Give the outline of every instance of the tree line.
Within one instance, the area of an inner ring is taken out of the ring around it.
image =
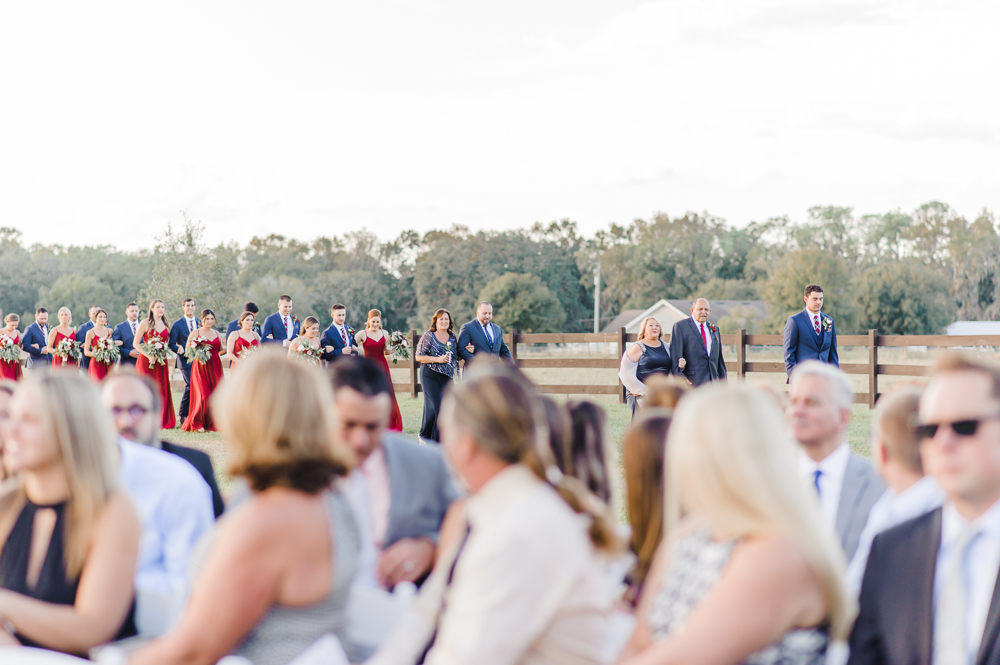
[[[985,209],[971,222],[942,202],[929,202],[908,213],[899,211],[857,216],[850,207],[816,206],[800,221],[781,216],[737,228],[705,212],[674,217],[661,213],[625,225],[613,224],[588,238],[581,235],[575,222],[564,220],[508,231],[472,231],[463,225],[421,234],[410,230],[385,243],[366,230],[306,242],[277,234],[255,237],[244,246],[232,242],[210,247],[203,241],[203,225],[185,216],[175,225],[169,223],[153,249],[128,252],[108,246],[25,245],[18,229],[0,227],[0,309],[30,318],[36,306],[70,308],[78,325],[91,305],[104,306],[112,320],[123,320],[125,305],[134,300],[143,308],[155,297],[167,302],[170,317],[179,316],[180,302],[187,297],[214,309],[221,324],[236,317],[245,301],[254,301],[267,313],[285,292],[293,297],[296,313],[328,320],[333,301],[347,305],[351,325],[361,325],[369,308],[380,309],[389,330],[424,329],[437,307],[449,308],[459,322],[472,318],[478,300],[490,300],[499,324],[527,332],[579,332],[593,330],[594,272],[601,269],[601,326],[625,309],[644,309],[660,299],[766,300],[769,314],[765,319],[749,308],[737,308],[719,324],[723,331],[780,332],[786,316],[800,309],[803,285],[821,283],[827,294],[826,311],[838,319],[838,329],[845,334],[876,328],[885,334],[937,334],[953,320],[994,320],[1000,318],[1000,237],[993,214]]]

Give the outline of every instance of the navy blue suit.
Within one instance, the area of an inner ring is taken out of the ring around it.
[[[76,335],[76,341],[80,344],[82,349],[84,346],[88,332],[96,326],[93,321],[88,320],[85,324],[81,325],[77,330]],[[90,359],[81,351],[80,363],[81,369],[85,372],[88,370]]]
[[[26,328],[22,341],[22,347],[29,355],[25,365],[26,368],[34,368],[39,369],[51,366],[51,355],[39,353],[47,344],[47,333],[35,322]],[[33,345],[38,345],[35,349]]]
[[[498,325],[490,322],[490,329],[493,339],[491,346],[483,328],[478,319],[474,319],[461,326],[457,339],[459,358],[463,360],[468,364],[476,355],[482,353],[503,359],[512,360],[512,356],[502,336],[502,331]],[[465,347],[470,344],[474,347],[474,351],[470,353]]]
[[[137,359],[130,356],[130,351],[135,350],[134,343],[134,334],[130,322],[127,320],[116,326],[112,334],[113,341],[120,341],[124,343],[119,347],[120,355],[120,363],[135,366]],[[140,325],[138,319],[135,326]]]
[[[699,326],[693,319],[689,317],[674,324],[671,335],[670,350],[674,374],[682,374],[696,387],[715,380],[726,380],[727,372],[722,352],[721,337],[717,328],[713,333],[708,322],[705,323],[706,336],[711,336],[711,354],[707,350]],[[686,364],[682,371],[679,367],[680,358],[685,358]]]
[[[266,317],[261,335],[263,343],[281,343],[286,340],[287,333],[281,313],[275,313]],[[294,339],[299,335],[300,327],[300,323],[291,313],[289,316],[292,322],[293,333],[290,339]]]
[[[173,323],[169,337],[168,345],[171,351],[177,354],[176,366],[182,370],[185,386],[179,409],[179,417],[182,422],[186,418],[189,412],[191,364],[186,358],[185,351],[189,335],[192,331],[191,326],[196,329],[200,326],[196,319],[191,325],[186,318],[182,317]],[[177,351],[179,346],[181,350]]]
[[[783,343],[786,372],[790,376],[796,364],[806,360],[814,359],[839,367],[839,358],[837,348],[837,340],[835,326],[832,318],[820,313],[821,330],[818,336],[808,314],[804,310],[788,318],[784,330]],[[828,330],[824,330],[824,321],[829,321]]]
[[[354,338],[347,329],[346,324],[344,327],[347,338],[346,344],[335,324],[331,324],[323,333],[321,337],[320,346],[323,350],[327,346],[333,346],[335,350],[329,353],[324,352],[321,357],[328,362],[332,362],[346,355],[350,355],[351,349],[357,346],[356,342]]]

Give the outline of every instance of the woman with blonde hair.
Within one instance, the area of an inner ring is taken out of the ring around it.
[[[302,323],[300,330],[301,334],[289,343],[287,355],[289,359],[304,359],[309,358],[309,363],[319,367],[321,360],[322,351],[329,352],[333,350],[333,346],[327,346],[324,350],[320,348],[321,341],[320,334],[320,323],[316,317],[308,316]],[[311,357],[302,353],[305,348],[315,353]]]
[[[86,653],[92,646],[136,634],[132,619],[133,585],[140,539],[140,522],[131,502],[118,487],[116,434],[109,413],[102,407],[96,387],[88,378],[66,374],[43,377],[31,376],[18,386],[10,406],[10,416],[3,425],[3,464],[16,479],[0,496],[0,645],[21,644],[72,653]]]
[[[645,381],[648,377],[658,374],[670,375],[672,368],[671,358],[667,344],[663,342],[663,328],[655,317],[646,317],[642,322],[637,338],[637,342],[622,355],[619,376],[626,391],[626,399],[631,409],[633,419],[641,404],[642,398],[646,393]]]
[[[66,355],[58,355],[59,344],[68,339],[76,346],[76,328],[72,327],[72,314],[68,307],[62,307],[58,310],[57,317],[60,323],[50,331],[47,343],[48,348],[52,350],[53,358],[52,365],[53,369],[58,367],[63,368],[79,369],[79,358]]]
[[[382,323],[381,312],[377,309],[371,309],[368,314],[366,328],[356,333],[355,339],[364,356],[376,363],[387,374],[391,386],[392,382],[391,372],[386,357],[390,352],[388,348],[388,333],[382,329]],[[389,430],[402,431],[403,421],[394,390],[390,393],[392,404],[390,417]]]
[[[358,563],[359,539],[352,513],[339,482],[354,461],[350,450],[335,440],[336,420],[330,383],[317,368],[289,360],[278,352],[261,351],[259,357],[241,367],[240,380],[224,383],[213,396],[212,405],[222,436],[232,451],[230,474],[246,479],[253,495],[220,519],[203,564],[191,563],[196,577],[185,612],[174,630],[135,653],[129,663],[210,664],[229,653],[247,658],[256,665],[287,664],[328,632],[344,638],[346,603]]]
[[[639,623],[626,652],[628,665],[735,663],[815,665],[824,664],[829,641],[846,638],[855,614],[854,600],[847,594],[842,580],[846,564],[837,539],[821,518],[817,498],[797,474],[796,447],[785,428],[782,415],[771,399],[754,388],[715,386],[700,389],[685,397],[671,424],[667,445],[665,523],[664,538],[638,611]]]

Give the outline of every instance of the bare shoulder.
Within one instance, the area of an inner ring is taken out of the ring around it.
[[[745,539],[734,551],[731,561],[732,572],[757,576],[761,583],[789,587],[817,581],[812,568],[802,549],[789,539],[774,535],[761,535]]]
[[[280,547],[284,543],[293,542],[305,531],[316,529],[316,507],[322,508],[316,498],[301,493],[280,488],[273,489],[256,494],[236,510],[227,513],[218,523],[219,541],[228,541],[238,549],[251,549]]]
[[[140,519],[137,511],[131,499],[122,491],[118,491],[110,496],[97,518],[96,525],[97,530],[103,532],[120,528],[138,532],[140,528]]]

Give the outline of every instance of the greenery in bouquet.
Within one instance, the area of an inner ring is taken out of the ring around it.
[[[405,334],[400,331],[393,331],[389,337],[388,342],[388,347],[393,364],[396,364],[399,360],[408,361],[411,357],[410,343]]]
[[[321,359],[321,350],[318,348],[306,342],[300,342],[295,351],[294,358],[303,362],[314,365],[318,365]]]
[[[168,354],[168,349],[161,337],[157,336],[140,343],[140,348],[142,352],[148,359],[150,367],[154,367],[158,364],[166,365]]]
[[[249,359],[259,352],[261,348],[259,344],[256,344],[244,347],[237,355],[237,360],[244,361]]]
[[[0,337],[0,360],[7,362],[19,361],[21,350],[20,346],[14,343],[13,340],[8,337]]]
[[[199,338],[193,344],[189,344],[185,350],[185,357],[190,362],[198,362],[204,365],[210,361],[212,356],[212,342],[204,338]]]
[[[96,337],[92,349],[95,361],[109,365],[114,363],[120,358],[120,351],[118,347],[110,336],[105,338]]]
[[[68,338],[63,338],[56,346],[52,354],[66,361],[72,360],[78,362],[82,355],[79,343],[72,339]]]

